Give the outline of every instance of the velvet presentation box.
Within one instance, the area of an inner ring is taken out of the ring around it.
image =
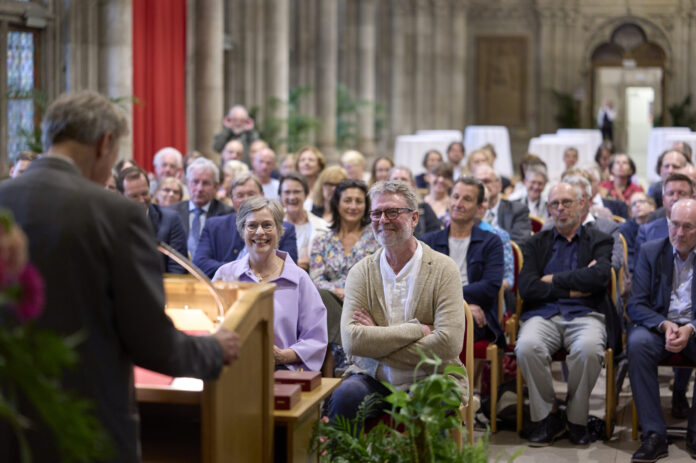
[[[321,385],[321,372],[305,371],[279,370],[274,373],[274,383],[291,384],[297,384],[301,386],[303,392],[308,392],[313,390]]]
[[[274,384],[274,401],[275,409],[280,410],[288,410],[298,403],[301,397],[301,386],[294,384]]]

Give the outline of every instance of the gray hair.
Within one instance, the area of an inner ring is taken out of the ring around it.
[[[204,157],[200,157],[195,159],[189,166],[186,171],[186,178],[191,179],[196,171],[207,170],[213,174],[214,181],[219,184],[220,178],[220,174],[218,166],[210,160]]]
[[[268,208],[273,217],[276,228],[278,231],[278,237],[280,238],[284,232],[283,222],[284,214],[284,210],[280,202],[274,199],[269,199],[262,196],[252,196],[243,202],[239,209],[236,218],[236,224],[237,230],[241,236],[244,236],[244,230],[246,221],[249,214],[264,208]]]
[[[581,176],[577,175],[571,175],[563,178],[563,183],[567,183],[581,188],[584,190],[584,194],[581,196],[592,197],[592,190],[590,182],[585,178]]]
[[[376,196],[383,194],[394,194],[401,195],[405,200],[409,209],[418,210],[418,202],[416,194],[412,186],[400,181],[381,181],[376,183],[370,188],[368,193],[371,201],[373,203]]]
[[[525,173],[525,181],[531,174],[543,176],[545,182],[549,182],[548,181],[547,169],[542,165],[538,165],[535,164],[527,166]]]
[[[232,182],[230,188],[231,193],[237,186],[246,184],[249,180],[253,180],[256,184],[262,196],[263,196],[263,188],[261,183],[255,175],[251,172],[247,171],[235,177]]]
[[[92,145],[98,142],[107,132],[111,132],[116,140],[128,133],[128,123],[123,111],[104,96],[94,91],[82,91],[75,93],[65,93],[59,96],[47,109],[42,123],[42,145],[45,153],[56,143],[69,140],[88,145]]]
[[[550,189],[552,190],[563,184],[570,186],[576,193],[578,199],[583,199],[586,193],[587,192],[583,191],[584,187],[579,184],[583,182],[573,183],[567,179],[573,178],[577,178],[582,179],[585,183],[587,180],[581,177],[573,176],[569,176],[558,183]],[[590,192],[589,196],[591,196],[591,188]]]
[[[172,154],[176,157],[178,166],[180,168],[182,167],[183,157],[180,151],[173,147],[164,147],[156,152],[153,161],[153,165],[160,166],[162,156],[168,153]]]
[[[391,168],[389,172],[389,178],[392,178],[391,177],[395,171],[405,171],[408,175],[410,178],[410,183],[414,185],[414,177],[412,172],[410,168],[406,166],[402,165],[398,165]]]

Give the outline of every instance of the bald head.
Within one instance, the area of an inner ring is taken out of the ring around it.
[[[500,178],[490,165],[486,164],[480,164],[475,168],[474,175],[475,179],[481,182],[487,188],[489,195],[489,207],[491,208],[495,207],[498,201],[499,195],[502,189],[502,183]]]
[[[669,224],[669,236],[670,242],[675,250],[684,261],[696,246],[696,200],[690,198],[688,199],[681,199],[672,206],[671,216]]]

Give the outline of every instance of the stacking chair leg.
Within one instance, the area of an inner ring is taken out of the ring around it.
[[[615,372],[613,354],[613,350],[609,348],[605,350],[606,382],[605,416],[605,421],[606,435],[607,439],[611,439],[612,433],[612,423],[615,418],[616,404],[616,395]]]
[[[487,359],[490,363],[490,410],[491,424],[490,429],[493,433],[497,432],[497,413],[498,391],[500,383],[502,363],[502,351],[494,344],[489,344],[487,348]]]
[[[637,413],[637,409],[635,404],[635,400],[633,400],[632,403],[632,439],[635,440],[638,438],[638,427],[639,421]]]
[[[520,434],[522,430],[523,420],[523,406],[524,402],[523,391],[524,380],[520,369],[518,364],[517,369],[516,387],[517,401],[517,424],[516,429],[518,434]]]

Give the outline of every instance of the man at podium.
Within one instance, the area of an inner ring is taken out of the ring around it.
[[[194,377],[210,380],[217,378],[224,362],[234,361],[239,353],[239,337],[226,329],[205,337],[190,337],[175,329],[163,309],[165,300],[162,282],[162,262],[142,207],[103,188],[119,152],[119,139],[128,132],[126,119],[117,106],[98,93],[87,91],[61,95],[47,110],[42,124],[44,156],[33,163],[21,177],[0,183],[0,208],[9,208],[28,237],[30,259],[45,279],[45,309],[37,324],[65,336],[79,333],[85,338],[77,348],[80,361],[78,368],[64,372],[63,388],[92,402],[94,412],[111,438],[116,452],[112,461],[140,462],[138,421],[133,380],[133,364],[168,375]],[[46,428],[36,421],[28,437],[35,461],[55,461],[58,451]],[[19,461],[18,447],[11,436],[0,434],[3,461]]]

